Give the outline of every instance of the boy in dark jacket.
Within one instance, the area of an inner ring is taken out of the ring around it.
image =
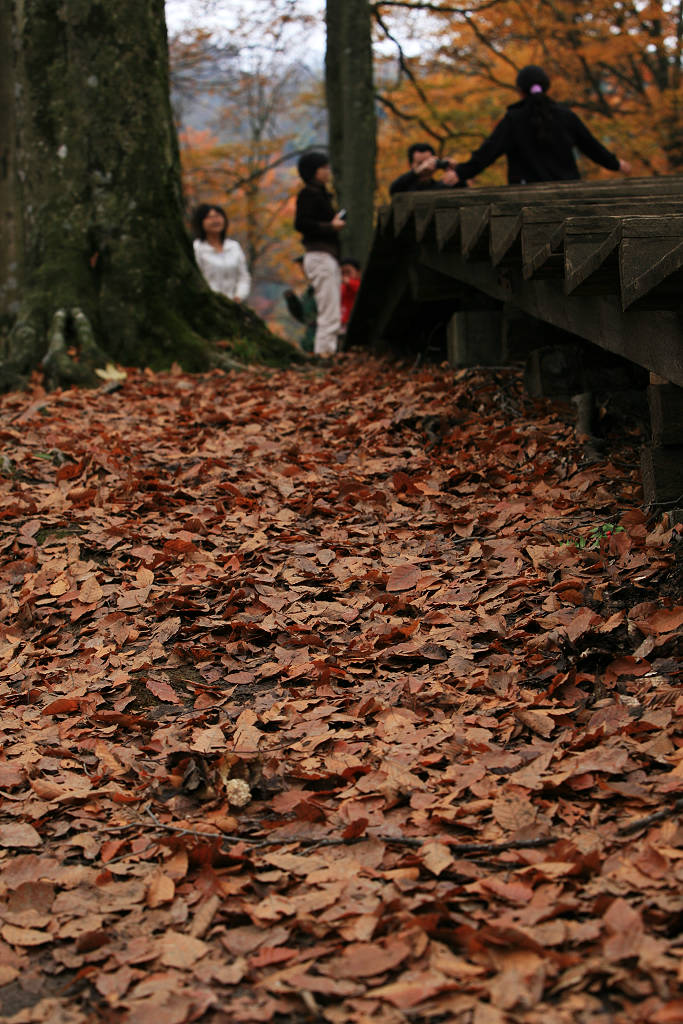
[[[326,187],[331,179],[331,170],[328,157],[320,152],[310,152],[302,155],[298,162],[298,172],[305,185],[297,195],[295,229],[301,233],[304,250],[303,267],[307,278],[313,287],[317,309],[317,320],[314,344],[314,354],[326,357],[336,354],[341,322],[340,293],[341,289],[340,253],[339,232],[344,228],[344,219],[335,212],[331,196]]]

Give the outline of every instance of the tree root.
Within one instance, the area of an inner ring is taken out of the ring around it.
[[[97,367],[103,368],[109,360],[96,343],[91,323],[82,310],[75,308],[67,312],[64,308],[57,310],[53,317],[48,337],[48,350],[42,361],[42,365],[48,384],[52,386],[61,385],[93,386],[99,382],[94,372]],[[77,361],[71,353],[67,341],[68,326],[72,327],[80,357]]]
[[[220,369],[226,371],[236,370],[243,371],[247,369],[247,363],[240,362],[219,349],[215,349],[210,352],[210,362],[211,368]]]
[[[7,341],[6,352],[0,351],[0,392],[24,388],[32,371],[42,368],[47,388],[101,386],[101,378],[110,379],[101,370],[114,361],[128,360],[127,365],[149,365],[156,369],[162,368],[175,357],[190,373],[218,369],[228,372],[246,369],[249,364],[279,367],[309,360],[307,355],[285,340],[273,335],[251,310],[233,310],[227,300],[216,302],[219,297],[212,294],[201,311],[203,319],[197,323],[166,309],[144,334],[148,342],[133,352],[129,344],[117,347],[111,355],[97,343],[91,319],[80,307],[61,306],[54,312],[46,330],[47,320],[42,307],[43,293],[28,296]],[[210,340],[218,334],[229,341]]]

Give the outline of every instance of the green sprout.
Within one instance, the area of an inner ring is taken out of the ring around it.
[[[581,536],[576,539],[564,541],[561,546],[575,546],[579,549],[594,550],[599,550],[602,541],[617,533],[624,532],[624,527],[610,523],[605,523],[591,528],[587,536]]]

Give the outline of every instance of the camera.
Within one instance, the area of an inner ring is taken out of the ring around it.
[[[451,161],[444,159],[439,158],[436,162],[436,169],[450,169],[452,166]]]

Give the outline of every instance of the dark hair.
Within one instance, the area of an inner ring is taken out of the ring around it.
[[[203,222],[206,217],[211,211],[215,211],[223,217],[224,223],[224,227],[221,233],[221,242],[225,241],[229,221],[225,211],[219,206],[215,204],[209,204],[203,203],[198,206],[193,214],[192,223],[195,237],[201,240],[206,240],[206,235],[203,226]]]
[[[302,180],[307,184],[313,180],[317,171],[320,167],[329,166],[330,161],[328,155],[319,151],[306,152],[299,158],[297,166],[298,172]]]
[[[544,69],[536,65],[527,65],[519,71],[516,80],[517,87],[524,95],[524,105],[526,116],[532,128],[535,138],[540,145],[550,145],[555,135],[562,130],[554,115],[554,105],[547,95],[550,84],[550,80]]]
[[[536,85],[541,87],[542,93],[547,93],[550,86],[550,80],[544,69],[535,65],[529,65],[522,68],[518,73],[516,80],[516,87],[526,95],[530,94],[532,86]]]
[[[427,142],[422,143],[413,143],[408,149],[407,154],[409,163],[412,163],[413,157],[416,152],[428,152],[436,156],[436,152],[433,146]]]
[[[350,257],[340,259],[340,266],[348,265],[353,266],[356,270],[361,271],[360,263],[357,259]]]

